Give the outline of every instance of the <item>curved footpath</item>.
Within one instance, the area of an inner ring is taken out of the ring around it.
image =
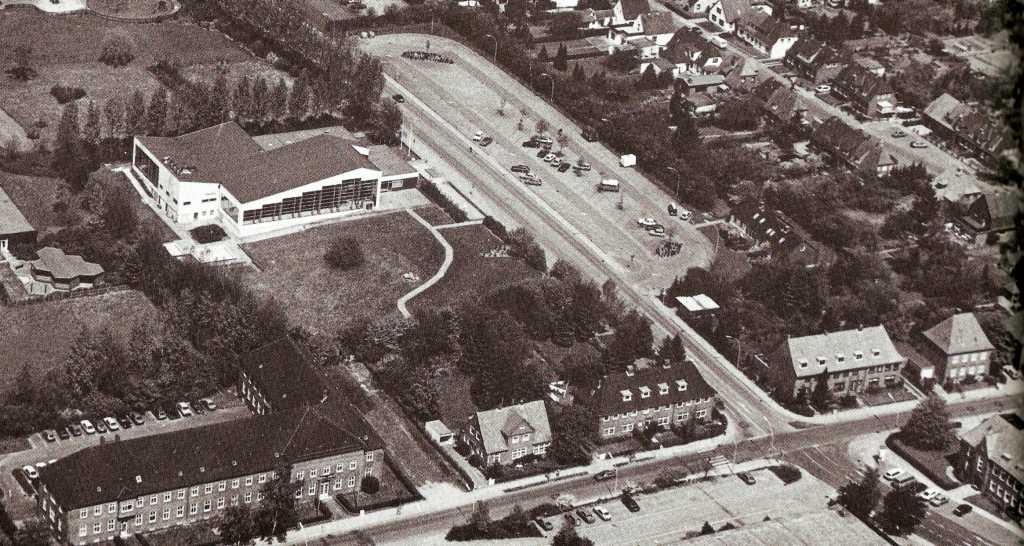
[[[404,318],[410,318],[411,314],[406,307],[408,301],[431,287],[444,277],[452,263],[454,254],[452,246],[447,241],[440,233],[437,227],[432,225],[410,208],[405,211],[430,231],[437,241],[443,246],[445,255],[443,262],[438,270],[430,279],[416,287],[406,294],[399,298],[397,305],[399,311]]]

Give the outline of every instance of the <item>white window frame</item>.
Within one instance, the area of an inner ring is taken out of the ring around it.
[[[180,505],[176,508],[175,512],[175,516],[176,518],[180,518],[184,517],[185,511],[185,507],[184,505]]]

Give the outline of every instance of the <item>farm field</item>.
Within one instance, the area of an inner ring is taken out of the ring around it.
[[[402,275],[411,272],[426,281],[443,262],[443,248],[422,225],[406,213],[393,213],[318,227],[294,234],[248,244],[243,247],[261,270],[245,273],[245,278],[259,295],[274,297],[283,307],[291,322],[312,332],[333,335],[342,327],[360,318],[374,318],[397,312],[396,301],[416,285],[403,280]],[[330,242],[337,237],[351,237],[359,241],[366,258],[364,265],[348,271],[333,270],[325,262],[323,256]]]

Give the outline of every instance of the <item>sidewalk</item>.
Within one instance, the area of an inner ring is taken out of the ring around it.
[[[938,396],[951,403],[957,402],[985,400],[985,399],[1024,394],[1024,381],[1010,379],[1006,384],[994,386],[973,389],[962,392],[946,392],[940,385],[935,385],[933,390]]]

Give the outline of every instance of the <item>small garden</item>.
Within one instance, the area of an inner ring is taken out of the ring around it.
[[[396,506],[421,499],[422,497],[411,483],[402,476],[391,465],[389,461],[383,465],[380,478],[372,476],[364,477],[358,489],[351,494],[339,494],[334,497],[342,507],[349,513],[357,514],[362,510],[370,511]]]
[[[537,526],[532,523],[532,517],[540,517],[546,515],[550,515],[546,509],[546,504],[536,507],[528,513],[521,508],[518,504],[514,506],[511,513],[503,518],[497,519],[492,519],[488,505],[484,502],[477,502],[466,524],[452,526],[445,538],[449,541],[466,541],[487,539],[492,540],[534,537],[543,537]]]

